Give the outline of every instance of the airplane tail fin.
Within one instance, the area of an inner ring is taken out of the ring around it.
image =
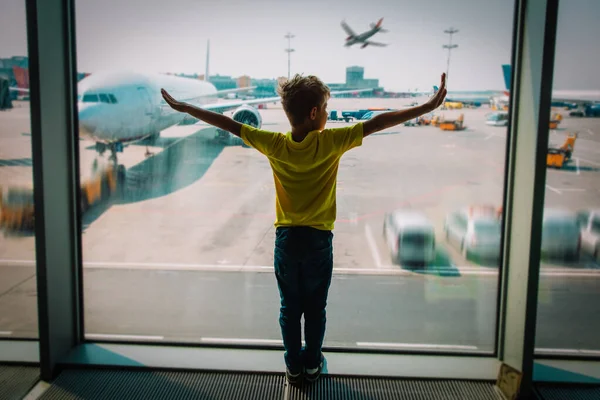
[[[371,28],[380,28],[382,24],[383,18],[380,18],[377,22],[376,24],[372,23],[370,24]]]
[[[505,86],[508,92],[509,90],[510,92],[511,80],[511,65],[509,64],[503,64],[502,67],[504,76]]]

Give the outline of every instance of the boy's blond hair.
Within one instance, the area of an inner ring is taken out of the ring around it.
[[[321,107],[330,96],[330,90],[318,77],[311,75],[304,77],[297,73],[292,79],[286,81],[279,86],[277,91],[281,98],[282,106],[288,117],[292,126],[302,124],[309,115],[313,107]]]

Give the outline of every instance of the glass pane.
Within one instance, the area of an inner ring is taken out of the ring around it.
[[[38,338],[36,269],[35,271],[35,248],[33,208],[33,183],[29,91],[29,75],[25,2],[12,1],[3,4],[0,14],[0,232],[0,340],[8,338]]]
[[[600,218],[600,117],[600,84],[597,78],[599,46],[595,39],[600,35],[600,29],[595,18],[600,12],[600,2],[577,0],[570,2],[560,2],[558,18],[548,155],[544,214],[541,249],[542,253],[537,325],[536,350],[537,354],[551,354],[589,356],[600,356],[600,341],[595,325],[600,314],[600,233],[597,228]]]
[[[282,338],[279,323],[280,296],[274,270],[276,187],[268,158],[233,135],[171,109],[160,96],[163,87],[176,99],[223,113],[241,123],[258,126],[281,139],[291,128],[276,90],[290,72],[319,75],[333,93],[323,117],[327,129],[350,127],[392,111],[427,103],[449,63],[448,98],[442,108],[371,135],[340,159],[337,186],[337,211],[333,239],[333,276],[328,299],[326,346],[454,352],[493,352],[495,344],[501,213],[507,133],[506,123],[487,124],[489,113],[504,113],[506,83],[503,65],[510,63],[514,4],[500,1],[460,2],[380,2],[367,17],[355,12],[345,20],[350,29],[341,27],[343,9],[363,9],[365,4],[338,0],[324,4],[279,2],[206,3],[189,1],[155,2],[76,1],[78,65],[81,73],[79,113],[84,232],[83,237],[86,335],[91,339],[280,345]],[[87,93],[114,93],[119,103],[86,103]],[[323,183],[311,177],[306,190]],[[464,219],[446,218],[461,211]]]

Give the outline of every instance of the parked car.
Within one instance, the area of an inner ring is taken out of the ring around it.
[[[596,209],[592,210],[583,210],[578,212],[577,215],[581,231],[581,251],[586,254],[588,254],[594,258],[596,262],[600,262],[600,209]]]
[[[572,260],[578,260],[581,246],[581,234],[580,221],[577,213],[568,210],[548,208],[544,210],[542,233],[542,244],[541,248],[542,256],[554,258],[564,258]]]
[[[435,260],[435,230],[431,221],[423,214],[417,211],[411,210],[397,210],[386,214],[384,218],[383,229],[384,237],[389,248],[392,261],[397,264],[410,263],[408,264],[417,263],[429,264]]]
[[[487,125],[496,126],[507,126],[508,124],[508,113],[506,112],[494,112],[496,113],[491,113],[487,115],[486,116],[486,123]]]
[[[460,250],[464,258],[468,260],[473,257],[481,259],[488,259],[499,260],[501,251],[501,214],[499,209],[493,206],[471,206],[456,211],[449,214],[446,218],[444,226],[445,237],[449,244]]]

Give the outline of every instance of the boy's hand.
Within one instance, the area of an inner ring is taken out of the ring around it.
[[[371,134],[397,125],[418,117],[434,110],[440,106],[444,100],[446,95],[446,74],[443,72],[441,79],[441,86],[433,96],[429,100],[429,101],[419,106],[401,110],[387,112],[376,116],[370,119],[363,124],[363,138]]]
[[[443,73],[441,79],[441,84],[438,90],[429,100],[426,104],[427,108],[432,111],[438,108],[443,102],[446,96],[446,75],[447,74]]]
[[[182,102],[177,101],[168,94],[165,89],[161,89],[161,93],[166,102],[170,105],[170,107],[177,111],[181,112],[185,111],[187,104]]]

